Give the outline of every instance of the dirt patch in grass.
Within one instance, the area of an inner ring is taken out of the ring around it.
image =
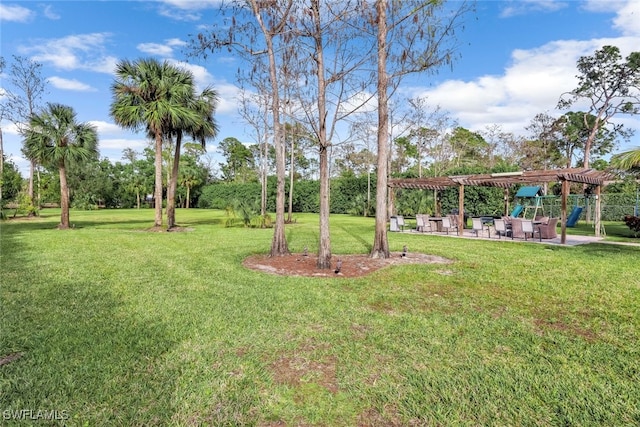
[[[338,386],[336,372],[336,359],[332,356],[328,356],[318,360],[314,360],[310,357],[303,355],[297,355],[295,356],[283,356],[270,365],[273,372],[275,383],[286,384],[293,387],[299,387],[302,382],[313,382],[334,394],[338,392]]]
[[[22,357],[22,353],[13,353],[8,355],[0,357],[0,366],[2,366],[8,364],[21,358]]]
[[[595,332],[562,322],[563,321],[555,321],[553,322],[541,319],[534,319],[534,323],[538,331],[541,331],[550,329],[567,334],[572,335],[578,336],[584,339],[588,342],[594,342],[598,340],[598,336]]]
[[[359,415],[357,419],[357,427],[374,427],[378,426],[393,427],[397,427],[406,426],[407,424],[401,422],[401,420],[397,412],[397,408],[391,405],[385,407],[384,412],[387,414],[384,416],[374,408],[370,408]],[[408,426],[418,426],[418,423],[412,423]]]
[[[187,232],[192,231],[195,229],[188,227],[184,227],[176,226],[169,229],[165,227],[158,226],[154,226],[146,229],[143,231],[152,232]]]
[[[289,255],[272,257],[265,255],[257,255],[249,257],[243,262],[244,267],[272,274],[290,276],[323,277],[361,277],[388,266],[397,265],[420,264],[448,264],[453,261],[442,257],[417,253],[408,253],[404,256],[399,252],[391,254],[389,259],[374,259],[366,255],[332,255],[332,269],[317,269],[317,257],[313,255],[293,254]],[[337,267],[338,260],[342,263],[338,271]]]

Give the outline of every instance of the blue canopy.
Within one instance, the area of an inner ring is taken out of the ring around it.
[[[541,187],[539,186],[524,186],[520,188],[516,194],[516,197],[528,198],[532,198],[541,195]]]

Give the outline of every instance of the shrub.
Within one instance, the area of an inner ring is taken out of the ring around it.
[[[634,234],[634,237],[640,237],[640,217],[628,215],[624,217],[624,221],[627,226],[631,229]]]

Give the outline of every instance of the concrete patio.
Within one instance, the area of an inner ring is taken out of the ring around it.
[[[405,229],[399,233],[418,235],[430,235],[450,237],[454,238],[477,239],[496,241],[521,242],[528,242],[551,245],[561,245],[561,237],[559,234],[556,238],[550,239],[542,239],[542,241],[536,237],[535,239],[529,238],[527,240],[520,238],[514,238],[502,236],[500,239],[492,230],[490,239],[487,235],[486,231],[478,236],[470,229],[464,229],[462,234],[459,235],[454,231],[448,233],[444,232],[419,232],[414,229],[409,230]],[[603,237],[588,236],[580,235],[571,235],[567,234],[564,246],[573,246],[598,242],[605,243]]]

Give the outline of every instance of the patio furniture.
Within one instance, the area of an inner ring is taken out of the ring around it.
[[[480,237],[480,234],[483,234],[485,229],[487,231],[487,235],[490,239],[490,229],[488,224],[483,221],[483,218],[472,218],[472,232],[474,232],[476,236],[476,237]]]
[[[404,219],[402,215],[397,215],[395,216],[391,216],[390,219],[390,231],[394,232],[398,232],[403,231],[403,229],[405,225]]]
[[[443,231],[442,222],[442,218],[440,217],[429,217],[428,220],[430,227],[431,231],[434,231],[439,232]]]
[[[525,237],[522,229],[522,221],[524,221],[520,218],[511,218],[511,235],[512,239],[517,238],[523,238]]]
[[[538,231],[541,239],[552,239],[557,237],[557,224],[559,220],[558,218],[550,218],[547,223],[540,224],[538,227]]]
[[[459,234],[458,224],[457,221],[453,221],[451,217],[447,216],[448,217],[442,217],[442,230],[445,230],[449,235],[449,230],[453,230],[454,229],[456,230],[456,234]]]
[[[431,224],[432,224],[429,220],[429,215],[417,214],[416,217],[416,231],[419,232],[423,232],[427,231],[431,232],[432,230]]]
[[[506,237],[511,234],[511,226],[507,227],[507,222],[503,219],[495,219],[494,222],[494,229],[499,238],[503,235]]]
[[[522,232],[523,232],[525,240],[527,240],[527,237],[530,233],[533,240],[537,232],[539,237],[540,235],[539,228],[535,227],[534,228],[534,224],[532,220],[522,220],[521,223]],[[540,236],[540,240],[541,242],[541,238]]]

